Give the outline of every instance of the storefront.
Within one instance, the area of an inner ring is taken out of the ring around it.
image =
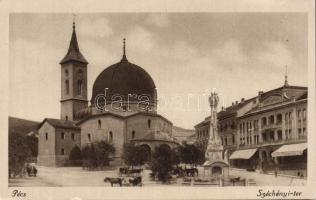
[[[285,174],[302,177],[306,177],[307,175],[307,143],[301,143],[297,144],[293,144],[285,145],[282,146],[271,154],[271,155],[274,159],[277,165],[279,173]]]
[[[230,161],[230,165],[233,167],[237,168],[241,168],[253,171],[257,168],[258,162],[258,154],[257,149],[246,149],[244,150],[237,150],[234,152],[232,154],[229,159]]]

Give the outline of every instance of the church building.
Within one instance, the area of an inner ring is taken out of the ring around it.
[[[155,147],[162,144],[167,145],[171,148],[175,147],[180,144],[172,135],[173,123],[157,113],[157,95],[156,86],[150,75],[141,67],[129,62],[126,55],[125,46],[125,38],[124,43],[122,59],[118,62],[104,69],[95,80],[92,90],[92,97],[89,104],[87,93],[88,93],[87,79],[88,71],[88,62],[80,51],[76,35],[75,24],[73,22],[73,29],[69,47],[67,53],[60,63],[61,67],[61,112],[60,119],[45,118],[39,126],[38,133],[39,134],[38,165],[47,166],[64,166],[68,159],[71,151],[76,146],[81,148],[94,142],[103,140],[113,144],[116,149],[112,165],[119,165],[123,163],[121,157],[124,143],[133,142],[139,145],[144,145],[151,153]]]

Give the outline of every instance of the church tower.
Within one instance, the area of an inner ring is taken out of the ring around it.
[[[72,120],[70,121],[75,121],[75,113],[78,111],[88,107],[87,92],[87,66],[88,62],[80,52],[75,30],[75,22],[73,22],[73,29],[68,51],[64,58],[60,61],[61,69],[61,119]]]

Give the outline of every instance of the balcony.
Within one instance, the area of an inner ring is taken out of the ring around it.
[[[275,123],[272,124],[262,125],[262,130],[263,130],[273,129],[282,128],[282,124],[281,123],[277,124],[273,124]]]
[[[281,145],[297,143],[307,142],[307,139],[305,138],[298,138],[300,139],[296,139],[280,140],[275,140],[277,141],[272,140],[260,142],[257,144],[239,145],[239,149],[245,149],[261,147],[265,146],[276,145]]]

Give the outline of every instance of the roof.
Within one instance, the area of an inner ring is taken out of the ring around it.
[[[205,167],[210,167],[214,165],[221,165],[228,166],[228,165],[227,161],[223,160],[211,160],[213,161],[209,160],[206,160],[203,165]]]
[[[238,110],[248,103],[254,100],[257,97],[253,97],[253,98],[248,99],[240,102],[231,106],[225,108],[225,110],[223,110],[219,111],[217,116],[219,117],[217,118],[222,118],[230,116],[234,116],[236,115]]]
[[[279,107],[289,103],[293,103],[292,99],[294,99],[297,101],[307,99],[307,87],[293,86],[284,86],[268,91],[262,94],[260,98],[261,106],[258,106],[254,107],[247,112],[243,117],[259,112],[268,110],[273,109],[276,107]],[[280,100],[282,97],[282,103],[279,99],[279,101],[271,102],[273,103],[264,104],[266,99],[267,100],[269,97],[273,98],[273,96],[279,96]]]
[[[16,133],[27,136],[30,132],[37,133],[37,128],[40,123],[40,122],[23,119],[14,117],[9,117],[8,121],[9,123],[9,134],[14,133]]]
[[[64,58],[61,60],[60,64],[63,64],[72,61],[76,61],[84,64],[88,64],[87,60],[84,57],[81,53],[79,49],[79,47],[75,30],[75,23],[73,26],[73,30],[69,46],[68,51]]]
[[[298,156],[303,155],[304,150],[308,149],[307,148],[307,143],[300,143],[298,144],[294,144],[284,145],[282,146],[271,154],[272,157],[292,156]]]
[[[142,138],[140,139],[134,139],[134,141],[163,141],[177,143],[177,144],[179,143],[177,139],[171,136],[167,133],[159,131],[151,131]]]
[[[112,116],[121,119],[127,119],[134,116],[141,115],[149,116],[158,117],[163,119],[172,125],[172,122],[170,121],[166,118],[161,115],[155,113],[147,112],[140,112],[142,111],[136,112],[131,112],[131,114],[129,115],[125,114],[121,115],[120,112],[113,112],[107,111],[109,112],[106,112],[98,114],[90,115],[83,119],[77,122],[76,125],[79,125],[88,120],[94,118],[102,116]],[[126,111],[125,113],[127,113]]]
[[[205,119],[205,120],[201,122],[194,126],[196,128],[201,126],[205,126],[208,125],[209,126],[210,125],[210,121]]]
[[[142,68],[123,59],[121,61],[108,67],[102,71],[96,79],[93,85],[92,93],[91,104],[95,104],[95,99],[97,95],[105,94],[105,88],[107,88],[106,93],[106,98],[107,104],[118,99],[114,97],[118,95],[124,100],[135,101],[140,101],[138,97],[141,95],[149,97],[149,102],[156,102],[156,87],[154,82],[150,75]],[[102,99],[98,102],[101,103]]]
[[[237,150],[233,152],[229,159],[249,159],[256,153],[257,149],[246,149],[244,150]]]
[[[75,122],[69,120],[65,120],[49,118],[45,118],[42,123],[38,126],[38,129],[46,122],[50,124],[51,125],[56,128],[71,129],[75,129],[80,130],[80,127],[75,124]]]

